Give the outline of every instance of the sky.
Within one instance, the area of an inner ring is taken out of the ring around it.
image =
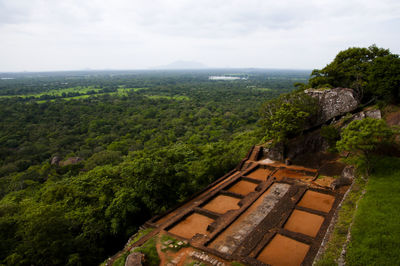
[[[219,0],[31,0],[0,0],[0,72],[19,71],[37,71],[99,69],[146,69],[152,67],[165,65],[179,60],[199,62],[209,67],[309,69],[322,68],[332,60],[339,51],[352,47],[367,47],[375,43],[378,47],[390,49],[392,53],[400,54],[400,0],[392,0]]]

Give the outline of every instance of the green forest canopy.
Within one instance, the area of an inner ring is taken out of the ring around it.
[[[377,99],[392,103],[398,103],[400,100],[400,59],[397,54],[393,54],[387,49],[379,48],[375,45],[366,48],[352,47],[342,51],[337,54],[333,61],[322,69],[317,69],[313,70],[307,87],[317,88],[326,87],[342,87],[351,88],[358,92],[360,99],[366,102],[372,99]]]
[[[89,265],[96,264],[116,252],[144,221],[178,203],[233,168],[253,145],[260,141],[263,133],[257,128],[258,108],[262,102],[292,90],[294,81],[305,82],[309,71],[258,71],[241,73],[248,80],[228,81],[209,81],[209,72],[159,72],[126,72],[8,74],[12,79],[0,80],[0,117],[0,262],[10,265]],[[76,164],[58,166],[50,163],[55,155],[61,158],[78,157],[84,159]],[[113,93],[124,88],[139,88],[120,93]],[[82,95],[88,98],[75,98]]]

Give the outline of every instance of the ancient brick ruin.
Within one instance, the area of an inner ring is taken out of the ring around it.
[[[248,155],[235,169],[212,184],[179,206],[146,222],[145,227],[150,227],[155,229],[152,233],[137,242],[133,246],[140,245],[151,237],[159,235],[167,235],[176,239],[189,243],[190,247],[182,249],[175,254],[173,260],[162,259],[162,264],[171,265],[185,265],[189,260],[199,261],[208,265],[228,265],[234,261],[247,265],[311,265],[319,249],[336,209],[342,198],[346,189],[332,190],[328,183],[317,180],[319,174],[317,170],[293,165],[286,165],[263,157],[263,148],[257,146],[252,148]]]

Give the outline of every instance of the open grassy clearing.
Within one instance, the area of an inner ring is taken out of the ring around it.
[[[73,99],[86,98],[92,95],[102,95],[106,94],[115,95],[127,95],[128,92],[134,92],[147,89],[148,88],[129,88],[119,87],[116,92],[100,92],[103,90],[100,88],[96,88],[92,86],[84,87],[79,86],[75,87],[61,89],[54,89],[47,91],[39,93],[32,94],[10,95],[0,95],[0,98],[11,98],[15,97],[28,98],[30,97],[39,98],[43,96],[53,96],[57,97],[61,96],[66,95],[66,97],[62,97],[62,99],[67,99],[71,98]],[[83,95],[73,96],[67,96],[72,93],[78,93]]]
[[[361,177],[357,178],[352,190],[344,201],[339,214],[337,223],[323,255],[316,265],[337,265],[337,261],[341,254],[342,249],[347,237],[348,229],[354,218],[354,221],[351,231],[351,239],[347,250],[345,259],[347,265],[397,265],[400,260],[400,229],[398,222],[400,219],[400,213],[397,209],[400,204],[400,158],[386,157],[375,160],[375,170],[369,178],[367,185]],[[364,188],[366,192],[359,201],[357,211],[355,208]]]
[[[351,191],[349,193],[346,198],[343,202],[340,210],[338,214],[338,218],[335,227],[324,252],[320,259],[317,261],[316,265],[337,265],[337,259],[340,257],[343,246],[345,244],[349,226],[351,224],[356,206],[357,201],[361,195],[363,190],[365,186],[365,181],[361,177],[357,177]]]
[[[346,262],[350,265],[397,265],[400,260],[400,228],[399,224],[400,218],[400,213],[398,209],[400,205],[400,158],[385,157],[379,159],[376,163],[376,170],[370,177],[366,189],[366,193],[360,202],[358,210],[356,212],[351,234],[351,239],[346,256]]]
[[[125,91],[121,91],[105,93],[91,94],[75,96],[71,97],[59,98],[58,97],[57,100],[61,100],[60,99],[69,101],[70,100],[74,100],[85,99],[91,97],[95,97],[104,95],[108,95],[123,96],[127,95],[127,91],[125,88]],[[172,100],[181,101],[185,101],[190,100],[190,98],[186,96],[176,95],[177,96],[157,95],[148,95],[144,94],[143,96],[147,97],[148,98],[157,100],[160,99]],[[38,100],[35,102],[40,103],[44,103],[48,101],[54,102],[56,99],[52,99],[48,100]]]
[[[79,86],[75,87],[74,87],[62,89],[54,89],[46,91],[40,93],[15,95],[4,95],[0,96],[0,98],[5,98],[20,97],[24,98],[33,97],[38,98],[45,95],[54,96],[62,96],[64,92],[65,94],[70,93],[78,93],[85,94],[89,92],[93,92],[96,93],[101,90],[101,89],[90,86],[86,87]]]
[[[169,96],[167,95],[143,95],[151,99],[159,99],[176,100],[181,101],[190,100],[190,98],[186,96],[180,95]]]

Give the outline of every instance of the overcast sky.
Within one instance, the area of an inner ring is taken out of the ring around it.
[[[394,0],[203,0],[41,0],[0,0],[0,71],[27,71],[97,69],[140,69],[167,64],[180,60],[201,62],[209,67],[241,67],[309,69],[325,67],[339,51],[353,46],[366,47],[374,43],[379,47],[389,48],[393,53],[400,54],[400,0]]]

